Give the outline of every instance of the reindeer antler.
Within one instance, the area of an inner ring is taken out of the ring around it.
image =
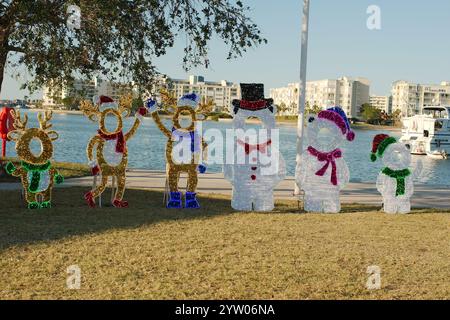
[[[82,100],[80,104],[80,109],[90,120],[95,122],[96,120],[93,118],[96,116],[100,113],[98,105],[94,105],[90,100]]]
[[[212,99],[210,99],[204,98],[202,102],[199,105],[196,111],[196,113],[200,113],[205,114],[212,112],[212,111],[216,104],[215,103]]]
[[[132,107],[133,102],[133,98],[132,94],[129,93],[120,97],[119,102],[119,110],[121,111],[125,111],[128,113],[124,116],[128,116],[130,114]]]
[[[22,131],[26,130],[26,126],[28,121],[28,115],[26,114],[24,115],[24,119],[22,120],[21,118],[20,111],[16,110],[12,110],[11,112],[12,118],[13,116],[14,121],[13,125],[16,130]]]
[[[173,108],[176,108],[177,104],[177,97],[170,91],[164,88],[160,90],[161,103],[164,110],[166,112],[169,114],[173,114],[174,112]]]
[[[38,122],[39,120],[41,130],[45,130],[44,131],[52,127],[52,124],[48,123],[52,118],[53,113],[51,112],[53,111],[47,111],[44,113],[39,113],[38,116]]]

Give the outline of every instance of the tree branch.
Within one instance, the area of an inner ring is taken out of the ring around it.
[[[7,51],[19,52],[20,53],[25,53],[25,50],[22,48],[14,46],[8,46],[6,47]]]

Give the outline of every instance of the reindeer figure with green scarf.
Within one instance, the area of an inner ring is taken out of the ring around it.
[[[377,189],[383,195],[384,212],[391,214],[408,214],[411,210],[410,199],[414,191],[414,185],[413,180],[419,176],[423,167],[421,160],[417,163],[417,167],[414,171],[410,169],[411,161],[411,155],[409,150],[403,143],[398,143],[396,139],[385,134],[379,134],[374,137],[372,148],[371,160],[375,162],[378,158],[382,158],[384,166],[377,179]]]
[[[58,132],[49,129],[53,126],[49,123],[52,117],[52,112],[48,111],[38,114],[39,128],[27,128],[28,117],[27,113],[22,120],[19,110],[12,112],[15,130],[8,132],[8,138],[16,143],[16,151],[20,160],[18,168],[11,162],[7,163],[6,170],[10,175],[21,178],[25,197],[29,209],[51,208],[51,200],[53,185],[62,183],[64,179],[52,165],[50,161],[53,155],[53,141],[58,140]],[[38,140],[41,144],[41,153],[35,154],[31,149],[31,140]]]

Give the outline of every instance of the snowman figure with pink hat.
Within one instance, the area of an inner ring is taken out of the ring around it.
[[[340,192],[350,180],[350,173],[344,157],[343,151],[340,149],[346,140],[350,142],[354,140],[355,135],[351,128],[347,117],[344,111],[339,107],[334,107],[322,111],[316,116],[309,116],[306,134],[307,142],[307,150],[301,155],[300,164],[297,169],[297,183],[301,189],[305,192],[305,200],[304,207],[306,212],[333,213],[339,213],[341,209],[340,200]]]
[[[385,167],[381,171],[377,180],[377,190],[381,193],[383,198],[384,212],[391,214],[405,214],[411,211],[410,199],[414,191],[414,185],[413,180],[419,176],[422,170],[423,166],[421,161],[418,162],[416,170],[410,169],[411,161],[411,157],[410,150],[403,144],[398,142],[395,138],[385,134],[378,134],[373,138],[371,159],[374,163],[378,158],[381,158]]]

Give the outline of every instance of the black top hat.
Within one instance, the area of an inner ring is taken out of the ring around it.
[[[242,100],[233,100],[234,111],[235,115],[240,109],[255,111],[260,110],[268,108],[273,113],[273,99],[268,99],[264,98],[264,84],[256,83],[242,83],[240,84]]]
[[[254,101],[263,100],[264,98],[264,84],[253,83],[249,84],[243,83],[241,85],[240,83],[241,91],[241,95],[243,100]]]

